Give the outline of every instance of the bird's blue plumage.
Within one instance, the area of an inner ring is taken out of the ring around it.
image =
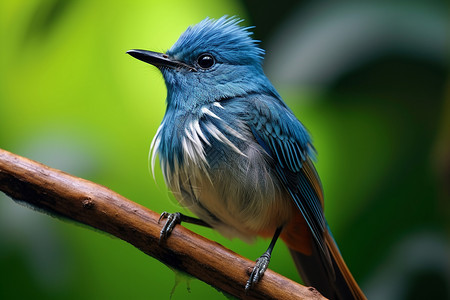
[[[325,224],[319,196],[302,171],[302,166],[314,153],[310,136],[304,127],[285,104],[263,72],[262,63],[264,51],[251,39],[249,29],[238,26],[238,19],[224,17],[217,20],[206,19],[194,26],[188,28],[171,48],[166,52],[168,56],[196,68],[197,72],[185,69],[161,68],[168,90],[166,115],[155,139],[154,155],[159,154],[166,180],[170,188],[178,194],[189,189],[179,179],[184,167],[186,172],[192,172],[192,165],[198,166],[196,175],[181,175],[184,180],[191,179],[190,184],[199,185],[200,177],[217,177],[214,172],[229,172],[232,179],[224,179],[246,183],[235,197],[245,198],[248,193],[254,191],[256,196],[260,194],[245,172],[235,172],[234,169],[246,168],[253,163],[250,159],[262,161],[269,173],[265,185],[272,186],[274,190],[268,194],[274,197],[285,189],[305,217],[319,245],[324,248],[321,237]],[[210,53],[214,58],[215,64],[212,68],[204,70],[197,65],[197,58],[204,53]],[[191,193],[191,200],[182,199],[181,202],[192,207],[201,201],[196,193]],[[253,148],[259,155],[254,154],[239,166],[235,163],[248,154]],[[204,206],[200,214],[214,215],[216,220],[222,219]],[[219,180],[213,181],[215,188],[221,190]],[[234,228],[238,231],[252,231]],[[228,187],[230,183],[223,185]]]

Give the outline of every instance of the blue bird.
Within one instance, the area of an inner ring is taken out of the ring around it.
[[[315,287],[325,296],[331,299],[365,299],[364,295],[353,278],[344,261],[332,236],[323,213],[323,194],[320,180],[313,164],[315,151],[309,133],[284,102],[264,73],[262,66],[264,52],[251,37],[250,29],[239,26],[240,19],[223,17],[216,20],[207,18],[196,25],[189,27],[165,54],[143,50],[131,50],[126,53],[138,59],[155,66],[162,72],[167,88],[167,105],[164,117],[151,145],[152,169],[158,156],[165,181],[177,200],[195,214],[199,220],[177,213],[160,215],[168,218],[161,232],[161,239],[167,238],[175,225],[183,221],[193,222],[214,228],[226,237],[237,237],[249,242],[258,236],[273,238],[266,252],[258,259],[245,288],[249,288],[261,279],[268,265],[276,241],[280,236],[289,248],[297,268],[305,283]]]

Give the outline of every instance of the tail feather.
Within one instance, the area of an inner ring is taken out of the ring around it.
[[[324,237],[331,259],[331,266],[328,258],[324,255],[317,245],[313,245],[312,250],[312,255],[306,255],[294,250],[290,249],[291,254],[299,272],[306,285],[313,286],[318,290],[326,297],[330,299],[342,299],[340,300],[353,299],[363,300],[367,299],[353,277],[345,263],[335,242],[331,234],[326,232]]]

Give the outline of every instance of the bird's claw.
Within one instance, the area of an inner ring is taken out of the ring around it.
[[[259,257],[256,261],[256,263],[254,267],[246,284],[245,289],[247,291],[255,284],[261,279],[265,272],[268,267],[270,260],[271,256],[270,253],[265,252],[261,257]]]
[[[173,229],[176,225],[181,223],[181,214],[177,212],[178,213],[173,213],[163,212],[158,220],[158,225],[163,218],[167,218],[166,222],[160,232],[160,237],[159,241],[161,244],[161,241],[165,240],[171,233]]]

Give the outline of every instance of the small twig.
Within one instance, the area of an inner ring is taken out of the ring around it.
[[[202,237],[181,226],[176,226],[169,238],[162,245],[158,243],[161,226],[158,222],[159,215],[152,211],[127,199],[105,187],[60,171],[0,149],[0,190],[14,199],[26,202],[46,212],[79,222],[109,233],[133,245],[145,253],[172,267],[183,271],[209,284],[238,298],[247,299],[325,299],[315,289],[302,286],[270,270],[266,272],[262,280],[246,294],[244,288],[254,262],[236,254],[220,245]]]

